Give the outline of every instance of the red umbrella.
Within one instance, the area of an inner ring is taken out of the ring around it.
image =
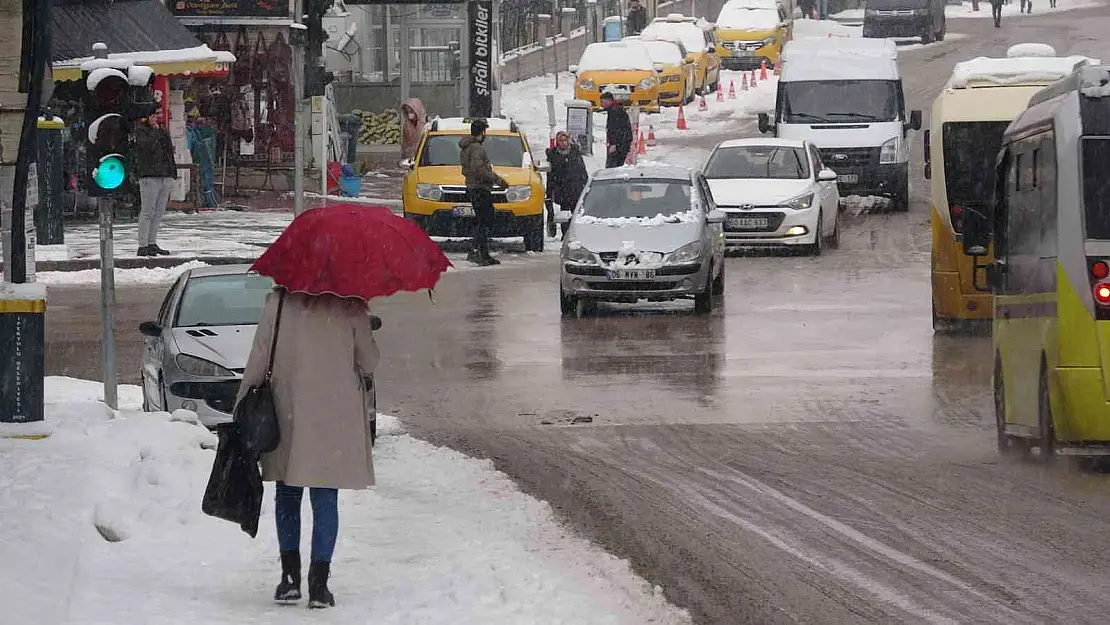
[[[330,294],[342,297],[357,297],[365,300],[390,295],[400,290],[413,291],[433,288],[441,275],[451,264],[436,244],[415,223],[392,213],[388,208],[345,203],[312,209],[295,218],[282,234],[252,266],[250,270],[272,278],[276,283],[292,292],[301,292],[315,295]]]

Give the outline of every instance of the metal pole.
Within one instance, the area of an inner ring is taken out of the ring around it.
[[[98,198],[101,269],[101,308],[103,328],[102,352],[103,362],[104,399],[106,406],[114,410],[118,410],[118,398],[117,393],[118,377],[116,363],[116,347],[114,330],[115,316],[114,252],[112,199],[106,198]]]
[[[408,23],[408,19],[407,12],[411,6],[419,6],[417,5],[401,5],[399,13],[398,25],[399,29],[399,41],[401,101],[403,102],[409,99],[411,88],[411,49],[412,45]]]
[[[304,179],[305,175],[304,134],[303,118],[305,113],[304,90],[305,65],[304,54],[304,32],[299,32],[297,37],[291,37],[295,42],[293,49],[292,72],[295,104],[294,129],[294,213],[295,217],[301,215],[305,209],[305,194]],[[295,22],[299,24],[303,14],[303,0],[296,0],[294,17]]]

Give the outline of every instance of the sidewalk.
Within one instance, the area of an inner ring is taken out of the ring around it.
[[[185,410],[174,414],[140,412],[141,390],[133,385],[120,387],[121,412],[112,417],[100,402],[101,384],[53,376],[46,379],[47,419],[53,435],[38,441],[0,438],[0,513],[10,540],[0,541],[0,572],[3,576],[6,622],[122,625],[365,624],[476,624],[675,625],[691,623],[690,615],[666,602],[661,591],[633,573],[629,564],[576,535],[558,521],[550,505],[524,494],[487,460],[479,460],[409,437],[395,419],[379,415],[380,436],[373,452],[378,485],[370,491],[341,491],[339,540],[329,585],[336,596],[336,608],[310,612],[304,605],[278,606],[270,599],[280,574],[274,530],[272,484],[268,484],[257,538],[252,540],[235,525],[203,515],[199,507],[214,456],[215,438]],[[305,501],[303,540],[306,550],[311,532],[311,514]]]

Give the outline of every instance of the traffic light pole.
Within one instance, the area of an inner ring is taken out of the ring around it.
[[[293,44],[293,59],[294,119],[294,217],[301,215],[305,209],[305,183],[304,126],[303,119],[305,112],[304,87],[305,69],[305,58],[304,54],[305,40],[305,30],[298,28],[296,33],[291,33],[290,39]],[[294,14],[298,23],[304,13],[303,6],[303,0],[296,0]]]
[[[101,308],[103,329],[102,354],[102,362],[104,389],[104,403],[113,410],[118,410],[118,375],[116,361],[116,344],[114,331],[116,296],[114,278],[114,244],[112,198],[101,197],[96,200],[98,205],[101,266]]]

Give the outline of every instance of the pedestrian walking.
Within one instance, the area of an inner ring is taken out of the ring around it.
[[[625,21],[628,36],[633,36],[640,35],[647,24],[647,13],[645,9],[638,0],[630,0],[628,13]]]
[[[556,134],[555,147],[547,149],[546,156],[550,169],[547,178],[547,197],[562,210],[573,210],[588,180],[589,176],[582,154],[577,145],[571,142],[567,132],[560,131]],[[549,209],[547,219],[549,236],[555,237],[554,211]],[[569,224],[563,223],[562,232],[564,237]]]
[[[417,98],[410,98],[401,105],[402,131],[402,159],[408,159],[415,158],[423,132],[426,116],[425,110],[421,100]]]
[[[992,8],[992,14],[995,28],[1000,28],[1002,16],[1002,12],[1004,0],[990,0]]]
[[[1024,13],[1031,14],[1032,8],[1032,0],[1021,0],[1020,4],[1019,13]]]
[[[460,140],[460,161],[467,189],[467,194],[474,211],[476,219],[476,228],[473,248],[467,259],[481,266],[497,265],[501,262],[492,257],[489,251],[489,243],[494,217],[494,210],[492,192],[495,186],[507,188],[508,184],[504,179],[495,173],[483,145],[488,127],[488,122],[481,117],[472,121],[470,135]]]
[[[303,492],[308,487],[313,517],[308,584],[309,608],[322,608],[336,605],[327,584],[338,533],[338,489],[365,489],[374,485],[370,427],[366,413],[364,377],[372,373],[380,358],[373,336],[368,306],[360,299],[292,292],[278,286],[268,297],[257,326],[254,341],[240,387],[238,400],[269,376],[280,435],[277,449],[261,456],[262,480],[276,482],[275,515],[282,574],[274,595],[275,602],[293,602],[301,599],[301,512]]]
[[[157,245],[157,236],[173,187],[178,177],[172,141],[168,133],[164,128],[161,114],[157,113],[136,125],[134,134],[135,144],[135,169],[139,180],[140,202],[141,206],[138,223],[138,255],[145,257],[171,254]]]
[[[633,139],[630,119],[623,106],[615,98],[612,92],[607,90],[601,95],[601,105],[607,112],[606,135],[608,148],[607,153],[606,167],[610,168],[623,166],[631,149]]]

